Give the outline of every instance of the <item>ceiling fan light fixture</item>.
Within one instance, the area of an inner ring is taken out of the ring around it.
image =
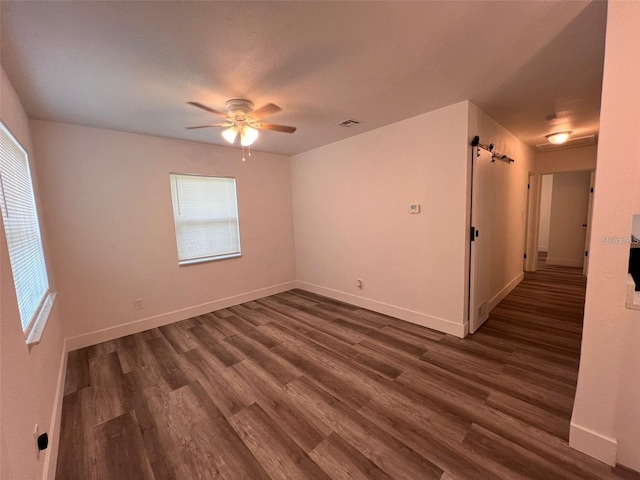
[[[238,126],[234,125],[226,129],[221,132],[222,137],[228,142],[233,144],[239,132]]]
[[[258,130],[249,126],[245,126],[240,132],[241,138],[241,146],[248,146],[252,145],[257,138],[258,138],[259,134]]]
[[[546,137],[550,143],[555,144],[562,144],[566,142],[569,138],[569,137],[572,132],[570,131],[564,131],[562,132],[558,132],[547,135],[546,136]]]

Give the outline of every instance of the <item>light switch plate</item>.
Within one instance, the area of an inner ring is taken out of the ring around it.
[[[411,204],[409,207],[409,213],[412,214],[416,214],[420,213],[420,204]]]

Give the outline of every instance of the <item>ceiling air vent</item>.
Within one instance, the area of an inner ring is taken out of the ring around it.
[[[596,144],[596,140],[595,135],[590,135],[588,136],[573,138],[562,144],[556,144],[550,143],[540,144],[536,145],[538,149],[543,152],[553,151],[562,149],[588,146]]]
[[[338,124],[340,126],[346,127],[350,127],[354,125],[358,125],[362,123],[361,121],[351,118],[348,119],[343,121]]]

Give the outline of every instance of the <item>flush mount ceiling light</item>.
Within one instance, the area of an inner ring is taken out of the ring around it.
[[[249,147],[255,142],[259,135],[258,129],[270,130],[279,132],[292,133],[296,131],[295,127],[267,123],[259,121],[264,117],[281,111],[279,106],[272,104],[268,104],[254,111],[254,105],[251,101],[244,99],[231,99],[226,102],[226,113],[218,111],[197,102],[187,102],[196,107],[224,118],[227,122],[214,124],[191,127],[185,127],[188,129],[195,129],[215,127],[226,127],[221,133],[225,141],[234,144],[239,135],[241,147]]]
[[[550,143],[557,144],[562,144],[566,142],[569,138],[572,132],[570,131],[565,131],[561,132],[558,132],[547,135],[546,136],[546,137]]]

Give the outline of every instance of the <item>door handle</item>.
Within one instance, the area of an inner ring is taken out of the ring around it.
[[[582,224],[582,227],[587,227],[587,224]]]

